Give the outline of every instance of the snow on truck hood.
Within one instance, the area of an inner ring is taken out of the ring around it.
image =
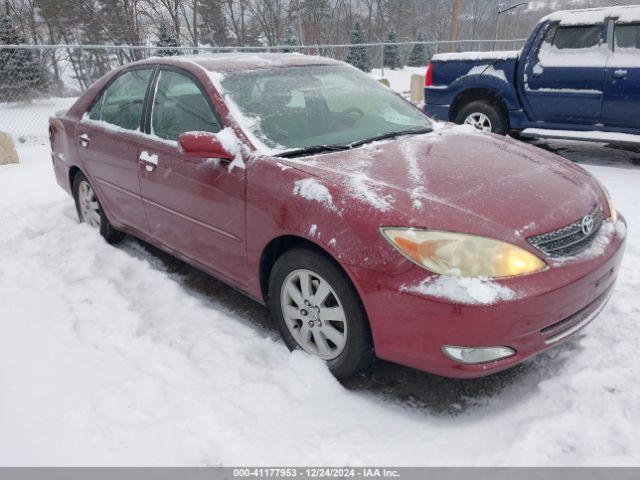
[[[493,135],[476,133],[465,127],[446,127],[432,133],[375,143],[352,150],[319,155],[305,159],[282,159],[296,168],[314,176],[324,185],[338,187],[333,190],[332,204],[340,211],[347,211],[356,199],[360,216],[364,207],[381,222],[394,226],[410,226],[473,233],[522,243],[526,237],[554,230],[571,223],[591,212],[595,205],[602,202],[601,192],[597,183],[585,170],[542,149]]]

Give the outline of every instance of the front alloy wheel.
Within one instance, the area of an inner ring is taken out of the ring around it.
[[[281,288],[281,307],[286,325],[299,347],[311,354],[318,356],[325,360],[331,360],[338,357],[345,348],[348,332],[345,313],[338,296],[330,284],[318,274],[308,269],[295,270],[288,275]]]
[[[339,265],[321,251],[307,247],[298,247],[283,253],[276,261],[271,271],[269,279],[268,301],[274,321],[284,342],[290,350],[300,349],[325,361],[333,374],[339,378],[351,377],[367,368],[374,358],[371,334],[366,314],[354,286]]]

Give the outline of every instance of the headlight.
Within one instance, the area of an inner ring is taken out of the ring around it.
[[[439,231],[420,230],[407,228],[384,228],[380,230],[384,237],[401,253],[410,260],[420,266],[440,275],[467,277],[500,278],[529,274],[545,269],[547,265],[541,259],[529,252],[515,245],[481,236]]]
[[[611,221],[615,224],[617,221],[617,212],[613,204],[613,203],[612,199],[607,189],[601,184],[600,185],[602,190],[605,196],[608,206],[610,214]]]

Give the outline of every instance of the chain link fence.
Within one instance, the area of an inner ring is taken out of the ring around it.
[[[244,53],[291,52],[328,57],[340,60],[347,60],[352,45],[333,45],[254,47],[181,47],[84,45],[0,45],[0,132],[9,133],[17,143],[37,143],[46,141],[48,128],[48,117],[55,111],[68,108],[83,91],[96,80],[112,69],[125,64],[150,57],[198,54],[202,55],[233,52]],[[475,40],[385,43],[370,43],[357,45],[361,53],[365,50],[372,76],[385,77],[391,80],[404,81],[398,70],[409,63],[421,68],[427,65],[430,58],[437,53],[494,50],[516,50],[524,46],[525,39],[510,40]],[[417,55],[415,51],[416,44],[422,47]]]

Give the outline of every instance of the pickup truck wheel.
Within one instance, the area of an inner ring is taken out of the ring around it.
[[[502,135],[506,135],[508,131],[508,117],[504,109],[498,105],[483,100],[469,103],[461,108],[455,118],[455,123],[472,125],[477,129],[483,131],[490,132]]]

